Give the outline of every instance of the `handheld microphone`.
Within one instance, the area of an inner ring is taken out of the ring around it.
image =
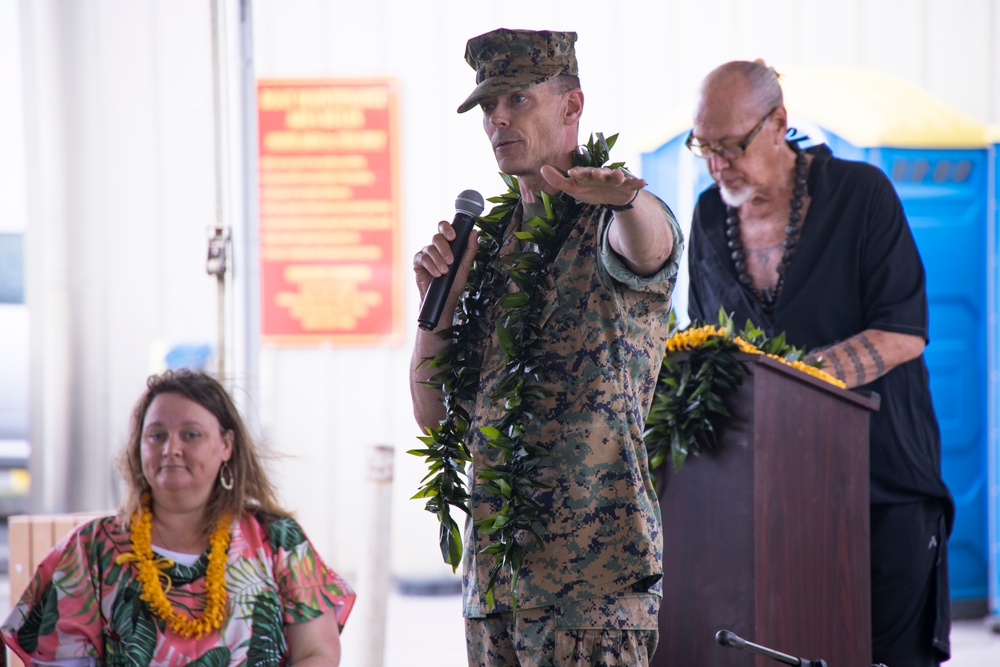
[[[465,190],[458,195],[455,202],[455,214],[452,225],[456,233],[456,238],[449,243],[454,260],[447,273],[433,279],[426,292],[418,317],[418,325],[425,330],[432,330],[436,328],[467,244],[469,235],[474,225],[475,220],[479,217],[484,209],[485,203],[481,194],[474,190]]]
[[[715,636],[717,642],[722,646],[736,648],[770,658],[779,662],[797,667],[827,667],[825,660],[809,660],[788,655],[760,645],[747,641],[730,631],[723,629],[717,632]]]

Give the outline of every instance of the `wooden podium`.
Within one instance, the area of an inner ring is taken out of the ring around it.
[[[725,402],[732,414],[719,431],[719,443],[713,450],[688,459],[675,475],[665,463],[659,482],[664,541],[663,600],[659,616],[659,642],[651,667],[761,667],[780,664],[772,659],[717,644],[715,632],[726,628],[748,641],[801,659],[824,659],[830,667],[867,667],[871,661],[869,516],[869,414],[879,406],[878,395],[870,397],[840,389],[761,355],[741,355],[751,372]]]

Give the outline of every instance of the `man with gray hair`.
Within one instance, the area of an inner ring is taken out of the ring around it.
[[[436,456],[432,472],[442,475],[471,459],[467,504],[458,480],[421,490],[438,516],[445,501],[469,512],[462,566],[469,665],[647,665],[656,644],[663,561],[659,511],[642,435],[668,333],[667,316],[681,248],[680,230],[666,205],[643,189],[645,182],[615,165],[604,166],[608,145],[599,140],[581,154],[577,134],[584,103],[575,52],[576,33],[499,29],[468,40],[465,59],[476,73],[476,87],[458,109],[461,113],[478,106],[497,162],[510,189],[470,236],[444,311],[449,317],[433,331],[418,330],[410,372],[415,419],[428,433],[428,456]],[[442,220],[430,243],[414,256],[415,279],[422,297],[433,278],[447,274],[456,257],[449,244],[457,236],[451,224]]]
[[[687,146],[706,161],[715,184],[701,194],[693,215],[690,245],[690,318],[712,322],[721,307],[739,322],[750,320],[772,337],[784,331],[790,344],[804,348],[850,388],[870,389],[881,396],[881,409],[870,416],[871,575],[873,659],[893,667],[935,666],[949,657],[950,608],[946,548],[955,508],[940,473],[940,435],[932,404],[923,352],[928,336],[928,316],[923,265],[899,200],[889,179],[873,165],[836,159],[824,145],[806,150],[787,140],[787,115],[777,74],[762,62],[736,61],[717,67],[703,81]]]

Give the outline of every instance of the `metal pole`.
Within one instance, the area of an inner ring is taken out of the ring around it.
[[[209,253],[207,271],[217,277],[217,376],[220,381],[225,381],[225,369],[226,359],[225,278],[230,227],[225,224],[225,205],[228,193],[226,177],[226,147],[223,109],[226,105],[224,69],[226,41],[224,0],[213,0],[211,4],[214,126],[215,162],[215,181],[216,219],[213,234],[209,240]]]
[[[217,354],[217,376],[221,382],[225,377],[226,341],[225,330],[225,295],[226,291],[225,282],[225,267],[223,267],[221,272],[217,275],[217,329],[218,333]]]
[[[217,376],[220,381],[225,381],[225,277],[230,237],[230,232],[227,227],[216,226],[211,228],[208,243],[208,253],[206,265],[206,270],[208,274],[217,276],[217,338]]]
[[[256,75],[254,69],[252,0],[239,0],[238,48],[234,57],[238,58],[240,135],[234,139],[240,149],[237,160],[238,169],[233,170],[241,196],[240,203],[241,217],[232,221],[239,244],[234,247],[230,287],[231,336],[230,343],[234,357],[231,361],[239,370],[245,395],[246,406],[259,406],[260,326],[260,287],[257,155],[257,132]],[[250,419],[250,426],[260,432],[258,410],[243,410]]]

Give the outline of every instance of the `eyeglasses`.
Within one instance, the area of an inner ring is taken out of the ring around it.
[[[740,142],[728,142],[715,145],[701,143],[693,136],[693,129],[686,139],[685,144],[689,150],[697,156],[707,159],[710,154],[714,154],[726,160],[733,160],[743,157],[749,145],[761,130],[765,122],[778,107],[774,107],[765,114],[748,134]]]

